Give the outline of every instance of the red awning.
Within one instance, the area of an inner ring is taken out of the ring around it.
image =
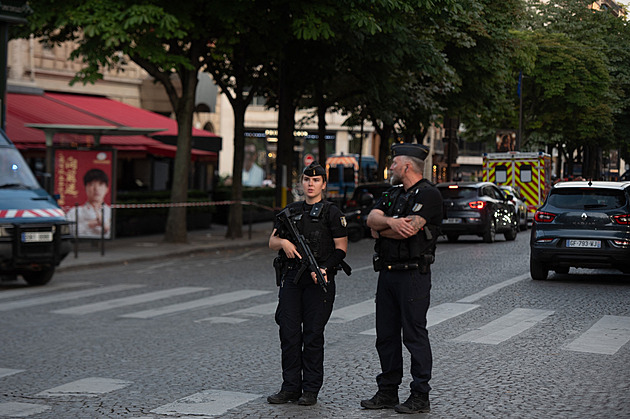
[[[43,95],[7,93],[7,104],[6,133],[19,149],[45,149],[45,135],[42,130],[24,126],[28,124],[58,124],[115,127],[148,128],[160,128],[177,136],[177,123],[173,119],[102,97],[85,97],[73,95],[44,93]],[[127,151],[140,151],[173,158],[176,148],[144,135],[109,136],[104,135],[100,139],[101,145]],[[54,145],[69,146],[91,146],[95,140],[91,135],[60,133],[54,135]],[[192,157],[217,158],[217,153],[192,148]],[[199,138],[220,139],[216,135],[202,130],[195,130],[194,135]]]

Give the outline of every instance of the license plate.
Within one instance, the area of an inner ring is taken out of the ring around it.
[[[597,240],[567,240],[567,244],[566,242],[567,247],[580,248],[601,248],[601,241]]]
[[[443,224],[458,224],[462,222],[462,219],[460,218],[447,218],[442,221]]]
[[[23,232],[22,235],[22,242],[28,243],[29,242],[53,242],[53,232]]]

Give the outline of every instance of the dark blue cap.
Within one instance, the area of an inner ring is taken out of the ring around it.
[[[304,169],[303,174],[310,177],[317,176],[323,176],[323,179],[326,180],[326,172],[324,168],[317,161],[313,161],[311,164]]]
[[[418,144],[404,143],[394,143],[391,147],[392,154],[392,158],[399,156],[408,156],[417,158],[424,161],[428,155],[430,149],[426,146]]]

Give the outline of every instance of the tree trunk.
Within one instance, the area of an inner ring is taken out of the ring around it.
[[[294,148],[294,138],[293,134],[295,123],[295,112],[296,108],[293,98],[293,89],[288,72],[291,71],[286,67],[290,64],[284,59],[280,65],[279,76],[280,82],[278,92],[278,131],[276,181],[276,207],[282,206],[283,200],[283,195],[284,191],[282,187],[284,184],[288,188],[292,188]],[[286,175],[286,180],[283,176],[284,172]],[[290,202],[288,196],[286,203]]]
[[[240,101],[236,101],[232,104],[234,115],[234,153],[233,164],[232,201],[237,202],[231,205],[228,217],[228,226],[226,234],[226,238],[238,238],[242,237],[243,204],[241,205],[243,188],[242,183],[242,174],[244,159],[244,148],[245,142],[244,125],[246,106]]]
[[[197,83],[197,70],[190,70],[179,74],[182,81],[182,95],[177,102],[177,106],[175,110],[178,128],[177,149],[175,158],[171,189],[171,203],[187,202],[189,179],[189,171],[191,155],[191,145],[195,94]],[[186,207],[169,207],[165,231],[165,241],[175,243],[185,243],[187,239]]]

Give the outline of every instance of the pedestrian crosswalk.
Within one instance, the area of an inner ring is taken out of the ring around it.
[[[87,398],[94,398],[121,391],[135,384],[130,381],[104,377],[88,377],[62,384],[26,397],[30,399],[40,399],[44,401],[31,403],[17,402],[0,402],[0,417],[28,417],[51,411],[52,407],[46,404],[46,400],[60,399],[67,400],[79,400]],[[208,418],[223,414],[232,409],[260,398],[263,395],[215,389],[209,389],[198,392],[163,405],[150,409],[151,414],[179,417],[185,417]]]
[[[7,313],[34,308],[63,319],[73,316],[83,319],[91,315],[107,315],[139,322],[158,321],[165,316],[187,315],[200,325],[222,324],[237,328],[246,323],[275,315],[278,294],[273,291],[249,289],[218,293],[207,287],[182,286],[160,289],[150,289],[151,285],[123,284],[103,286],[82,281],[41,288],[12,289],[0,292],[0,311]],[[466,330],[446,342],[455,345],[498,345],[516,343],[525,333],[561,320],[554,309],[515,307],[506,312],[498,311],[489,318],[482,299],[527,277],[523,275],[512,278],[454,302],[444,302],[431,307],[427,316],[427,327],[434,328],[457,319],[459,326],[466,323]],[[61,380],[50,388],[24,395],[25,402],[0,400],[0,417],[27,417],[53,413],[60,406],[56,401],[91,399],[128,390],[135,385],[133,381],[111,377],[88,376],[71,382]],[[228,389],[208,388],[160,405],[144,407],[149,414],[177,417],[214,417],[251,402],[262,403],[260,394],[234,391]],[[604,315],[586,322],[578,332],[571,335],[571,341],[558,345],[560,350],[608,356],[614,356],[630,342],[630,316]],[[375,329],[364,330],[367,321],[373,324],[375,312],[374,297],[366,300],[344,305],[337,303],[328,327],[329,333],[334,333],[336,328],[356,325],[357,340],[375,336]],[[29,371],[20,365],[7,365],[0,362],[0,384]],[[140,304],[144,310],[137,310]]]
[[[214,294],[210,288],[204,287],[182,286],[156,290],[147,290],[148,285],[132,284],[119,284],[103,286],[82,282],[55,285],[47,288],[29,288],[9,290],[0,293],[0,313],[37,307],[54,315],[67,316],[85,316],[107,312],[119,318],[142,320],[158,320],[163,317],[189,313],[193,318],[197,309],[205,314],[191,320],[200,324],[225,324],[235,326],[260,318],[274,315],[277,304],[277,297],[274,291],[247,289]],[[496,345],[510,341],[545,322],[553,321],[554,310],[518,307],[480,324],[471,324],[464,333],[450,340],[458,343]],[[593,324],[587,324],[579,337],[563,346],[562,350],[600,354],[613,355],[630,341],[630,317],[609,315],[604,315]],[[452,319],[460,318],[482,306],[479,302],[491,294],[525,279],[528,275],[521,275],[501,282],[455,302],[446,302],[430,307],[427,317],[427,328],[433,328]],[[331,316],[328,328],[333,330],[339,324],[366,324],[357,320],[373,319],[375,314],[375,302],[372,298],[358,303],[341,306],[337,303]],[[0,368],[0,378],[21,372],[13,369]],[[356,330],[358,335],[376,336],[376,330],[372,328],[367,330]],[[143,310],[133,310],[137,305],[145,305]],[[90,302],[90,298],[99,300]]]

